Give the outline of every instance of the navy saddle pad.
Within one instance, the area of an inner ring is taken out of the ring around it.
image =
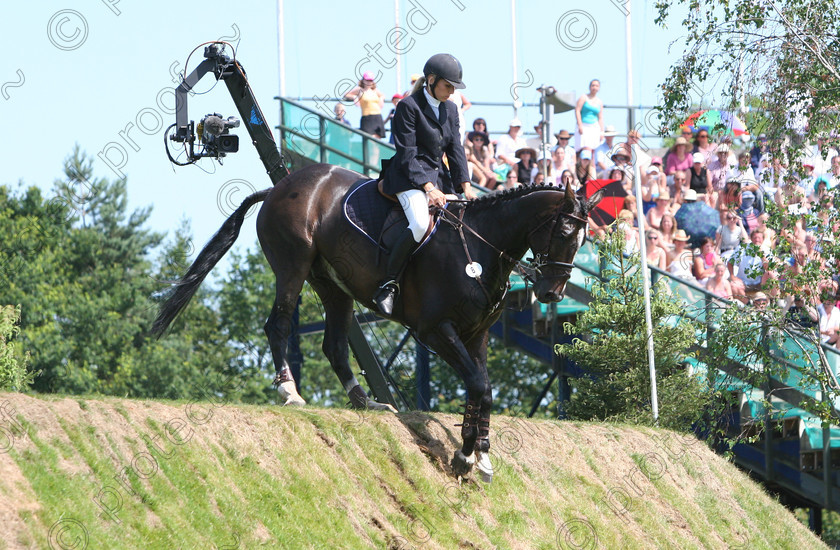
[[[355,228],[370,239],[373,243],[378,245],[380,236],[386,219],[393,208],[400,208],[398,204],[385,198],[378,190],[376,180],[367,180],[355,184],[348,192],[344,199],[343,209],[345,217]]]
[[[344,199],[343,206],[344,215],[350,224],[363,234],[374,244],[383,250],[388,251],[399,234],[408,224],[401,207],[398,203],[388,199],[379,192],[377,179],[358,182],[351,187]],[[430,220],[432,226],[414,252],[419,251],[428,241],[436,229],[439,222],[439,217],[435,216]]]

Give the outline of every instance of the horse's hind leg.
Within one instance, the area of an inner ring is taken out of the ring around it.
[[[391,405],[378,403],[370,398],[354,376],[349,362],[349,344],[348,337],[354,313],[353,306],[353,299],[349,296],[336,284],[330,279],[325,276],[309,278],[310,284],[319,296],[324,307],[325,317],[325,328],[322,348],[324,353],[348,395],[352,407],[358,409],[388,410],[396,412]]]
[[[276,275],[276,291],[275,300],[270,314],[264,326],[265,333],[269,341],[276,372],[274,383],[277,387],[281,399],[285,405],[304,405],[305,402],[298,393],[288,360],[288,341],[292,326],[292,319],[303,284],[309,268],[302,265],[286,268],[278,266],[273,260],[274,254],[265,253]]]

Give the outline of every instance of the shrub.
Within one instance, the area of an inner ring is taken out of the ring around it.
[[[9,391],[21,391],[27,388],[32,382],[37,373],[28,370],[29,354],[21,352],[18,343],[12,341],[19,332],[18,323],[20,319],[20,306],[0,306],[0,390]]]
[[[606,420],[653,424],[642,278],[639,253],[627,257],[622,253],[624,240],[622,231],[616,231],[599,242],[598,249],[604,279],[595,281],[591,288],[592,301],[575,323],[566,323],[563,328],[567,334],[584,335],[569,344],[555,345],[555,353],[569,357],[591,374],[575,381],[575,390],[566,410],[570,418],[582,420]],[[685,368],[685,361],[691,354],[688,350],[695,341],[695,328],[692,321],[683,316],[685,306],[671,294],[665,282],[661,281],[651,288],[651,313],[657,382],[660,426],[686,431],[703,416],[705,406],[710,396],[705,383]]]

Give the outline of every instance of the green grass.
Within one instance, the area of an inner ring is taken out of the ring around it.
[[[790,514],[745,475],[701,446],[674,461],[651,438],[666,431],[617,425],[534,421],[520,433],[522,448],[492,454],[496,477],[490,486],[470,479],[460,484],[449,474],[448,463],[460,435],[453,416],[358,413],[334,409],[290,409],[224,405],[206,425],[191,425],[193,436],[177,445],[169,441],[165,423],[184,416],[184,405],[176,402],[156,403],[86,397],[78,415],[56,415],[57,426],[33,411],[60,405],[62,399],[10,396],[28,436],[8,454],[25,479],[25,491],[38,506],[19,510],[24,527],[3,543],[9,546],[48,548],[53,525],[73,526],[64,536],[86,535],[89,548],[389,548],[509,548],[516,545],[544,549],[580,547],[628,548],[731,547],[808,549],[825,547]],[[650,454],[658,453],[666,467],[665,475],[637,480],[644,494],[632,494],[626,514],[619,518],[608,503],[617,489],[632,493],[628,480],[633,471],[651,472]],[[110,520],[93,500],[99,494],[120,505]],[[113,419],[113,430],[86,422],[93,413]],[[722,487],[727,488],[727,498],[718,498]],[[417,442],[437,442],[423,449]],[[8,491],[0,481],[0,494]]]

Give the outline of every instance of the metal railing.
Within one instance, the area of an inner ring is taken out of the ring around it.
[[[641,105],[634,106],[622,105],[605,105],[605,124],[613,124],[620,132],[617,138],[626,137],[626,132],[621,132],[622,125],[619,121],[623,121],[628,131],[634,128],[640,132],[642,140],[646,139],[653,143],[662,138],[655,132],[654,121],[649,119],[649,115],[657,107]],[[518,116],[521,118],[522,109],[537,109],[536,114],[539,118],[539,103],[524,103],[517,109],[512,102],[476,101],[470,101],[473,107],[482,108],[482,112],[471,117],[472,109],[465,114],[468,122],[467,131],[472,129],[471,118],[501,118],[505,120]],[[555,113],[552,125],[552,134],[564,128],[573,133],[575,127],[574,110],[566,113]],[[339,102],[340,98],[326,98],[300,97],[293,101],[300,106],[306,103],[331,104]],[[507,128],[493,129],[488,128],[489,134],[495,136],[507,133]],[[606,116],[609,111],[617,111],[622,112],[620,116]],[[521,134],[527,137],[537,137],[536,133],[528,131]]]
[[[395,152],[393,145],[364,132],[329,118],[311,108],[286,98],[275,97],[280,103],[280,124],[276,127],[280,133],[280,142],[282,151],[289,151],[313,162],[326,163],[344,167],[374,177],[379,173],[381,160],[390,158]]]

